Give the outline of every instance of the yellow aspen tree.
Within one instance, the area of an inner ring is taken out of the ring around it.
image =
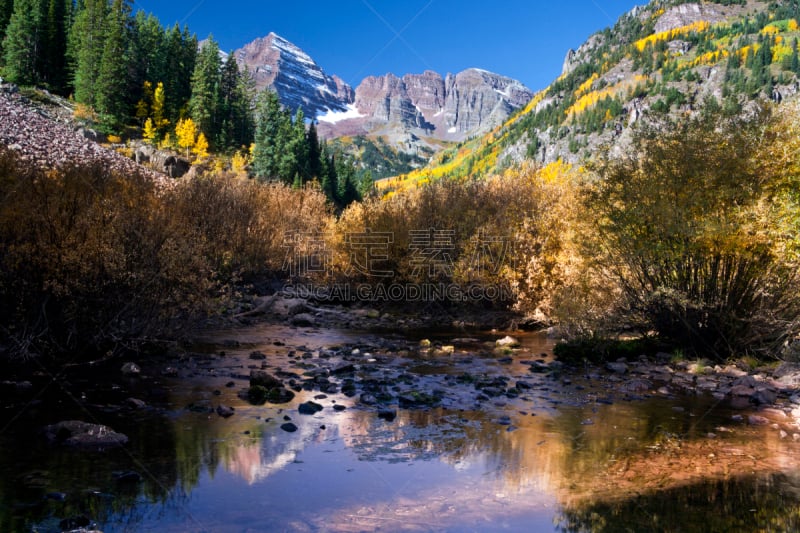
[[[160,149],[164,149],[169,148],[172,146],[172,141],[170,132],[166,132],[164,139],[158,145]]]
[[[201,132],[198,136],[195,142],[193,150],[196,155],[201,159],[207,158],[209,155],[208,151],[209,145],[205,135]]]
[[[191,118],[187,118],[187,119],[179,121],[174,132],[176,133],[178,146],[182,148],[186,148],[187,158],[190,150],[195,145],[196,141],[197,129],[195,123]]]
[[[152,144],[155,142],[157,135],[157,131],[155,127],[151,118],[147,118],[144,126],[143,135],[144,139],[149,143]]]
[[[238,150],[231,158],[231,171],[238,176],[246,176],[246,167],[249,161],[248,155]]]
[[[159,82],[153,93],[152,115],[153,117],[156,129],[160,130],[164,128],[169,124],[169,120],[164,117],[165,103],[165,94],[163,82]]]
[[[153,92],[152,83],[148,81],[145,81],[143,87],[143,97],[136,105],[136,117],[141,120],[145,120],[150,114],[150,106],[148,102],[151,102],[153,98]]]

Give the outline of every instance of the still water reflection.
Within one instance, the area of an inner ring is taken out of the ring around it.
[[[800,445],[782,440],[772,428],[731,424],[731,410],[709,398],[644,398],[633,401],[597,402],[590,384],[575,376],[576,385],[531,376],[518,361],[545,348],[543,339],[531,336],[512,364],[494,365],[476,356],[474,366],[534,382],[534,390],[520,398],[489,401],[477,410],[472,402],[426,410],[399,410],[397,418],[388,422],[340,393],[317,399],[325,408],[314,416],[298,415],[296,406],[320,393],[302,391],[290,405],[250,407],[224,386],[236,372],[221,367],[189,376],[125,384],[158,409],[116,410],[115,386],[87,375],[53,385],[43,396],[47,405],[60,400],[58,411],[36,407],[6,409],[6,419],[18,416],[0,437],[0,531],[59,531],[89,517],[103,531],[211,531],[718,531],[791,530],[800,527]],[[126,448],[98,454],[51,448],[36,432],[52,421],[90,416],[130,436]],[[351,335],[327,332],[266,330],[262,327],[220,335],[219,340],[235,335],[245,346],[229,349],[224,366],[233,369],[247,364],[247,354],[256,348],[275,358],[293,345],[316,351],[322,346],[355,341]],[[229,419],[184,408],[202,401],[236,406],[236,415]],[[288,415],[299,428],[292,434],[279,428]],[[345,411],[333,411],[334,402],[348,406]]]

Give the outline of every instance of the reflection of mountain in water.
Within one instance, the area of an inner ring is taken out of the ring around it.
[[[427,464],[425,485],[410,485],[400,504],[377,492],[369,513],[400,512],[429,517],[437,527],[495,512],[522,517],[531,512],[531,505],[554,500],[565,506],[563,518],[567,524],[583,524],[597,509],[611,511],[627,505],[641,494],[666,495],[662,511],[669,514],[710,485],[729,497],[738,498],[739,491],[752,492],[753,487],[796,464],[797,454],[771,432],[745,427],[735,443],[721,451],[717,443],[706,436],[730,414],[713,412],[698,420],[686,415],[677,416],[672,403],[657,399],[648,401],[563,408],[557,417],[515,414],[513,431],[485,412],[432,410],[402,411],[392,423],[377,418],[374,413],[354,409],[335,415],[335,422],[326,421],[325,441],[340,441],[354,456],[331,455],[331,461],[377,462],[391,464]],[[296,434],[267,436],[259,443],[240,443],[225,454],[227,468],[251,483],[266,482],[267,477],[290,465],[304,449],[323,441],[317,424],[306,424]],[[346,505],[325,519],[335,523],[366,512],[364,507],[351,508]],[[746,479],[730,477],[731,473],[742,471],[745,466],[761,468],[765,475]],[[791,508],[800,508],[797,489],[777,498]],[[687,405],[705,411],[702,399],[693,398]],[[364,528],[380,525],[365,519],[358,523]],[[716,450],[715,461],[708,458]]]
[[[316,425],[306,424],[299,424],[299,430],[294,433],[288,433],[281,430],[273,431],[260,438],[249,439],[229,445],[224,453],[224,463],[227,470],[245,480],[250,485],[260,482],[294,462],[299,454],[310,444],[317,441],[315,437],[319,435],[319,430]]]

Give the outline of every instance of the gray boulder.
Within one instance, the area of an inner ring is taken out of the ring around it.
[[[133,159],[139,164],[145,164],[150,162],[153,157],[155,153],[155,148],[148,144],[138,145],[133,155]]]
[[[191,163],[187,159],[176,156],[169,156],[164,163],[164,170],[167,175],[172,178],[180,178],[188,172],[191,167]]]

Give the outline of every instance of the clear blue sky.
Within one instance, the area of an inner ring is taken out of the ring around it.
[[[541,2],[533,0],[344,0],[329,1],[265,0],[134,0],[134,9],[154,13],[164,25],[185,24],[202,39],[212,33],[224,51],[234,50],[258,37],[274,32],[301,47],[329,74],[336,74],[354,87],[367,75],[418,73],[430,68],[441,73],[457,72],[470,67],[479,67],[518,79],[534,90],[542,89],[558,76],[567,50],[578,46],[591,34],[613,24],[620,15],[647,0],[574,0]]]

